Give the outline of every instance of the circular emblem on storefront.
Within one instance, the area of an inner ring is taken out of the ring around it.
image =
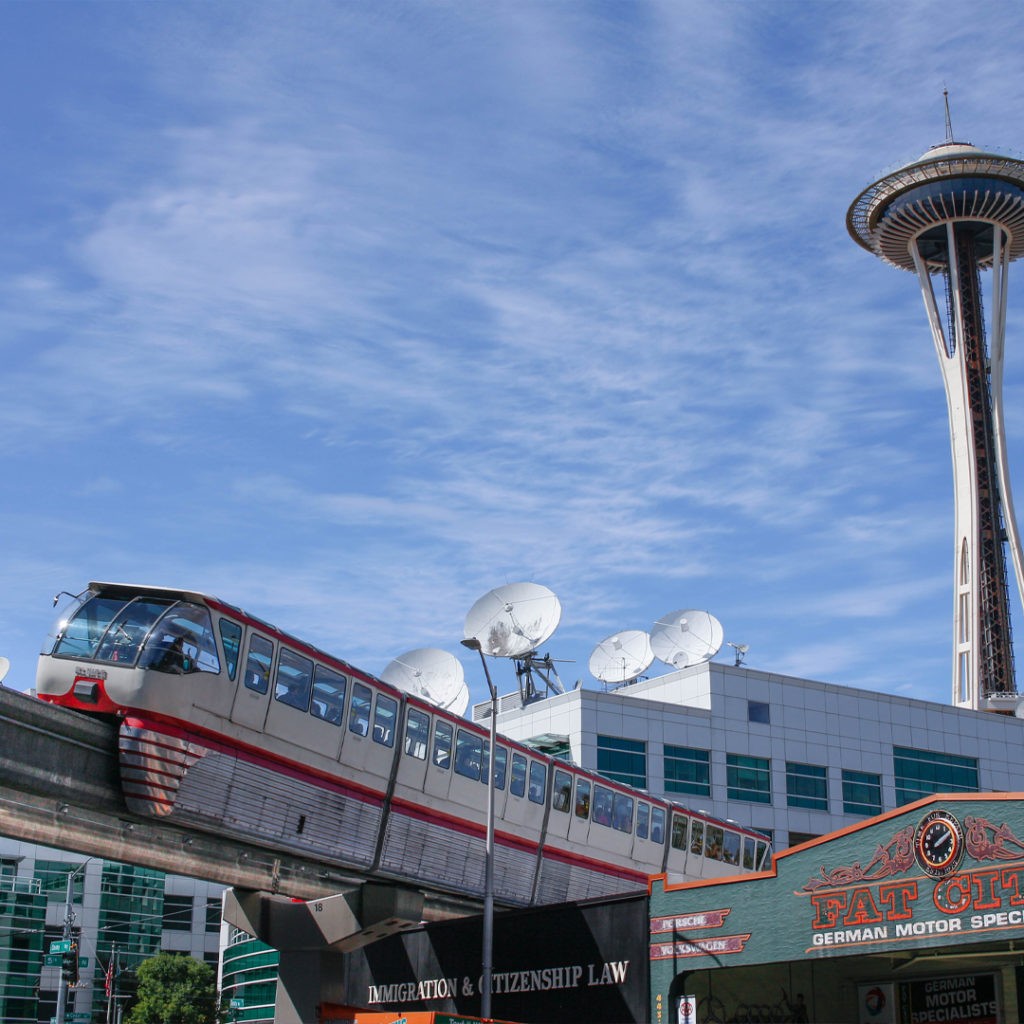
[[[925,872],[934,877],[941,877],[955,870],[959,865],[963,855],[964,845],[963,831],[958,821],[948,812],[937,810],[926,815],[918,825],[915,834],[914,845],[917,862]]]

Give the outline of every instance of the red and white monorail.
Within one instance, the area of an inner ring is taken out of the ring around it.
[[[39,698],[84,712],[118,716],[121,784],[130,811],[312,857],[346,869],[452,893],[480,896],[484,888],[488,731],[387,684],[213,597],[183,590],[93,582],[59,618],[40,656],[36,685]],[[670,804],[499,736],[495,754],[495,899],[506,906],[562,902],[644,889],[649,875],[664,872],[680,881],[767,868],[771,849],[765,836]]]

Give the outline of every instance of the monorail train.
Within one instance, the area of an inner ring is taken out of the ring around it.
[[[93,582],[61,615],[39,656],[37,697],[79,711],[119,716],[119,767],[124,797],[131,811],[319,859],[356,872],[463,895],[481,896],[484,885],[489,731],[403,692],[215,598],[185,590]],[[506,906],[551,903],[643,890],[650,875],[665,872],[673,879],[697,879],[763,869],[769,864],[770,846],[765,836],[679,807],[499,736],[495,753],[495,901]]]

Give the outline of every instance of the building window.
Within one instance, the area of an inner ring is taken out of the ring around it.
[[[762,803],[771,803],[770,759],[731,754],[727,754],[727,797],[731,799]]]
[[[770,705],[764,702],[748,700],[748,721],[752,723],[766,724],[770,724]]]
[[[642,741],[597,735],[597,772],[606,778],[640,789],[647,789],[646,744]]]
[[[897,805],[902,805],[936,792],[975,792],[979,790],[979,780],[977,758],[902,747],[893,747],[894,767]]]
[[[49,903],[65,903],[67,894],[67,882],[70,874],[77,872],[72,879],[72,899],[75,904],[81,904],[84,888],[84,865],[60,861],[36,860],[34,875],[40,880],[42,891],[47,897]]]
[[[708,751],[664,744],[664,769],[665,791],[710,796],[710,757]]]
[[[789,831],[789,847],[797,846],[815,839],[820,838],[820,835],[815,833],[807,833],[795,831]]]
[[[882,813],[881,782],[879,774],[842,769],[843,813],[865,816],[872,816]]]
[[[205,930],[209,933],[216,933],[220,931],[221,919],[222,902],[220,898],[207,898],[206,905],[206,919]]]
[[[165,894],[164,899],[163,918],[162,925],[164,930],[177,931],[191,931],[192,925],[193,897],[179,895]]]
[[[825,767],[791,762],[786,762],[787,806],[828,811],[827,772]]]

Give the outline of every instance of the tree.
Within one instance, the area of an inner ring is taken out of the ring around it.
[[[125,1018],[125,1024],[214,1024],[218,1019],[218,1007],[216,985],[216,973],[210,966],[187,955],[163,952],[141,963],[137,969],[138,986],[137,1001]]]

